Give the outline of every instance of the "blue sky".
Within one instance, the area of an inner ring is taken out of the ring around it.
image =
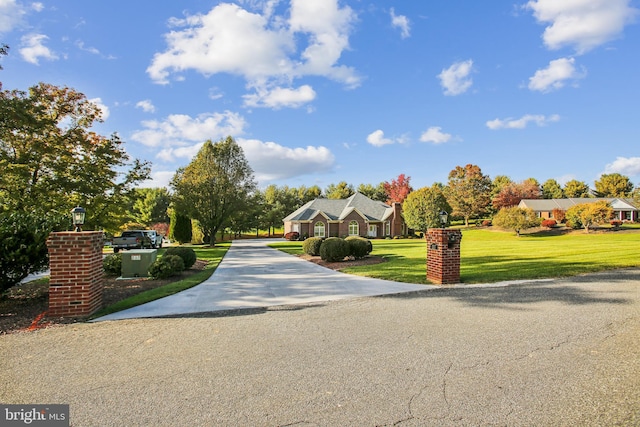
[[[640,185],[640,77],[640,0],[528,0],[340,1],[335,0],[147,1],[44,1],[0,0],[0,42],[10,45],[10,55],[0,59],[3,89],[24,89],[41,81],[77,89],[102,107],[105,120],[94,129],[104,135],[118,132],[131,156],[153,162],[153,179],[144,186],[166,186],[177,167],[187,165],[204,140],[233,136],[243,148],[260,185],[321,186],[346,181],[354,185],[389,181],[404,172],[416,188],[447,181],[448,174],[456,165],[477,164],[488,176],[506,175],[517,182],[533,176],[541,182],[553,178],[563,183],[573,178],[592,184],[600,174],[618,172]]]

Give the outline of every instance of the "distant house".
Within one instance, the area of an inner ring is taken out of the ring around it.
[[[623,221],[629,221],[638,222],[640,207],[633,199],[623,198],[567,198],[563,199],[523,199],[518,206],[522,208],[530,208],[540,217],[544,219],[553,219],[553,210],[557,209],[565,211],[571,207],[579,204],[590,203],[601,201],[606,201],[611,205],[614,211],[614,218]]]
[[[374,238],[406,234],[406,228],[402,214],[400,203],[395,203],[391,206],[379,201],[375,201],[359,193],[357,193],[346,199],[328,199],[320,198],[309,202],[284,218],[284,232],[298,232],[301,236],[314,237],[341,237],[351,235]]]

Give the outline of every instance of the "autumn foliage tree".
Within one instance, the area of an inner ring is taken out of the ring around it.
[[[410,184],[411,177],[400,174],[396,179],[392,179],[391,182],[384,182],[383,186],[388,198],[387,199],[387,204],[399,203],[403,203],[409,194],[413,190]]]
[[[493,225],[503,228],[515,231],[515,233],[519,236],[522,230],[539,226],[541,221],[532,209],[525,209],[515,206],[502,208],[494,217],[493,220]]]
[[[490,203],[490,198],[492,187],[492,183],[489,176],[483,174],[479,166],[468,163],[465,167],[458,166],[450,172],[447,186],[445,188],[445,194],[448,202],[453,210],[452,215],[464,218],[466,227],[468,227],[470,217],[479,216],[485,213]]]
[[[609,203],[605,201],[597,201],[599,202],[588,203],[584,203],[573,206],[566,211],[566,218],[568,223],[574,228],[584,228],[587,234],[592,226],[609,221],[613,214],[613,209]]]
[[[520,183],[511,183],[506,185],[502,189],[492,201],[492,204],[495,209],[517,206],[522,199],[539,199],[541,194],[540,189],[537,184],[530,180],[526,180]]]

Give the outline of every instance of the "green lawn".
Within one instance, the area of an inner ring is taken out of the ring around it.
[[[575,232],[563,235],[533,234],[524,234],[518,237],[511,233],[482,229],[464,229],[461,250],[461,282],[466,283],[489,283],[508,280],[542,278],[568,276],[617,268],[640,266],[640,232],[619,232],[593,233]],[[373,255],[384,257],[388,262],[375,265],[349,268],[342,271],[347,273],[404,282],[426,284],[426,244],[424,239],[401,239],[399,240],[373,240]],[[273,246],[291,253],[301,253],[301,242],[283,242]]]
[[[161,298],[172,295],[197,285],[208,279],[213,273],[228,250],[230,243],[220,243],[213,248],[193,247],[196,253],[197,259],[210,261],[203,271],[182,280],[177,281],[158,288],[153,289],[143,292],[104,308],[90,317],[96,318],[143,304]],[[158,251],[159,256],[167,249],[165,248]]]

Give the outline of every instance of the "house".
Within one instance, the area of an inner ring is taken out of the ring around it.
[[[307,203],[283,219],[285,233],[292,232],[298,232],[301,236],[314,237],[342,237],[352,235],[374,238],[402,235],[407,231],[402,214],[401,203],[395,203],[391,206],[379,201],[375,201],[358,192],[346,199],[331,199],[319,198]]]
[[[537,216],[544,219],[553,219],[553,209],[565,211],[571,207],[579,204],[588,203],[592,203],[600,201],[606,201],[611,205],[614,211],[614,218],[623,221],[639,222],[639,217],[640,205],[632,199],[626,198],[566,198],[564,199],[523,199],[518,206],[521,208],[529,208],[536,212]]]

